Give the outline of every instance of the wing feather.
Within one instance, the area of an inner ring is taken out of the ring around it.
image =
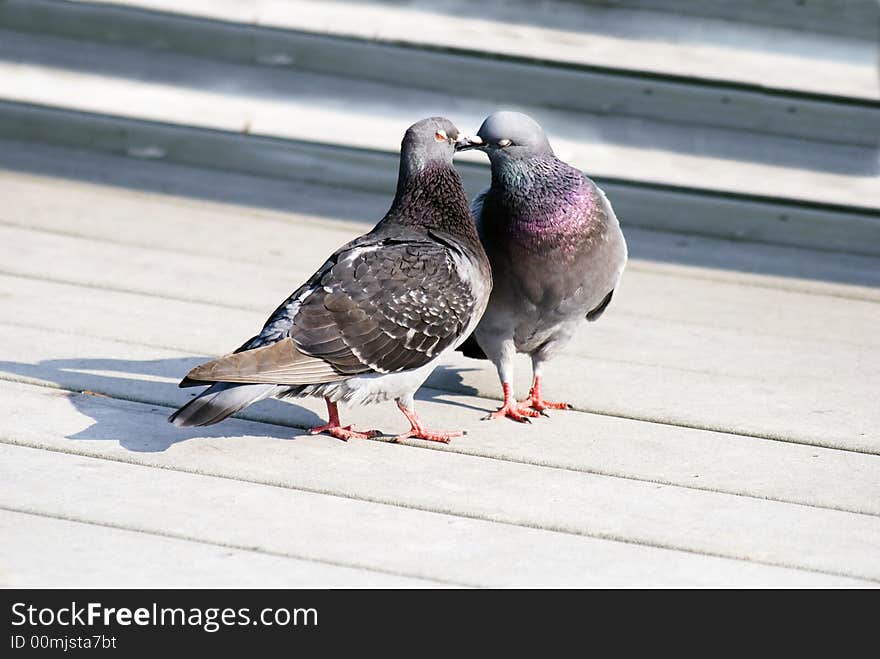
[[[345,378],[327,362],[302,353],[288,337],[272,344],[249,350],[230,354],[197,366],[187,374],[186,380],[197,382],[269,383],[276,384],[310,384],[337,381]]]

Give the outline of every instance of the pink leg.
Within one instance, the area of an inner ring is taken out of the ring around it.
[[[519,404],[520,411],[527,410],[531,410],[541,414],[548,409],[572,409],[570,404],[563,402],[551,402],[544,399],[542,393],[542,380],[541,376],[536,376],[528,398],[523,401]]]
[[[407,418],[411,424],[411,429],[407,432],[397,436],[394,440],[398,442],[408,438],[414,438],[445,443],[449,443],[450,439],[454,437],[460,437],[467,433],[463,431],[434,431],[425,429],[414,410],[410,410],[398,401],[398,406],[401,411]]]
[[[340,422],[337,404],[325,398],[327,406],[329,419],[328,423],[314,427],[309,430],[310,434],[317,434],[325,432],[336,438],[346,441],[351,438],[362,439],[368,439],[382,434],[380,431],[374,430],[363,432],[354,431],[351,425],[343,427]]]
[[[507,417],[522,423],[530,423],[530,417],[537,417],[540,413],[527,407],[523,408],[518,405],[514,397],[510,383],[502,382],[504,397],[504,403],[499,409],[485,417],[484,420],[492,420],[500,418]]]

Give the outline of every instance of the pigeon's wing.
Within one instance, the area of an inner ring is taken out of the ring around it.
[[[599,319],[610,303],[613,297],[614,289],[612,289],[603,299],[598,305],[586,313],[586,320],[593,322]]]
[[[489,191],[489,188],[487,187],[475,196],[475,197],[471,203],[471,212],[475,220],[475,223],[479,234],[482,235],[480,230],[482,222],[482,211],[485,198]]]
[[[315,358],[301,352],[290,338],[285,338],[278,341],[253,349],[236,352],[195,367],[187,375],[180,386],[195,386],[212,382],[221,382],[251,384],[315,384],[336,381],[346,378],[326,362]]]
[[[612,242],[619,245],[614,257],[605,258],[601,262],[604,268],[613,271],[607,284],[610,288],[598,304],[585,314],[586,320],[593,322],[600,318],[611,302],[618,281],[621,275],[627,259],[627,250],[625,241],[619,227],[619,222],[612,207],[603,190],[592,181],[584,175],[584,177],[593,190],[594,198],[599,202],[592,205],[595,217],[591,220],[593,224],[604,227],[606,238],[602,244],[609,245],[608,236]]]
[[[303,299],[289,331],[290,336],[302,352],[327,361],[340,373],[353,374],[368,372],[387,373],[416,368],[426,364],[457,341],[471,324],[478,307],[479,284],[468,270],[467,258],[452,245],[425,238],[421,240],[387,240],[377,245],[365,245],[340,254],[335,264],[323,274],[313,292]]]
[[[334,254],[314,276],[274,312],[259,335],[245,343],[237,352],[192,369],[181,386],[217,381],[287,384],[310,384],[333,381],[364,373],[388,373],[421,367],[457,341],[478,312],[477,290],[470,274],[461,267],[465,257],[452,246],[426,238],[354,242]]]
[[[455,350],[470,358],[484,360],[489,359],[477,340],[475,334],[471,333]],[[488,187],[477,194],[471,203],[470,209],[475,222],[478,234],[485,246],[486,242],[483,238],[482,225],[482,212],[485,198],[489,191]],[[493,273],[493,281],[496,276]]]
[[[339,255],[367,241],[368,233],[340,248],[298,289],[275,310],[266,322],[260,333],[246,341],[234,352],[193,368],[179,383],[180,388],[200,386],[214,382],[258,383],[285,382],[302,379],[312,380],[301,384],[327,382],[344,379],[331,365],[319,359],[311,358],[298,350],[288,335],[295,314],[298,310],[303,299],[313,292],[323,276],[336,262]],[[296,372],[295,363],[301,363],[309,372]]]
[[[487,221],[484,215],[485,200],[490,191],[488,187],[477,194],[471,203],[471,211],[480,240],[491,263],[493,285],[502,289],[509,284],[508,276],[509,266],[506,250],[499,243],[498,239],[492,235],[493,229],[492,223]]]

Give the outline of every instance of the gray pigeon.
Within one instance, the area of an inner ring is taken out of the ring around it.
[[[487,153],[491,162],[491,186],[476,197],[472,206],[478,230],[492,266],[494,286],[487,309],[474,334],[459,348],[466,356],[491,360],[496,367],[503,387],[504,405],[487,418],[508,417],[523,423],[549,409],[567,409],[569,404],[545,401],[542,389],[542,366],[566,345],[583,320],[596,321],[608,307],[627,260],[627,248],[619,223],[604,193],[579,170],[557,159],[541,126],[523,113],[499,112],[486,118],[476,136],[458,149],[479,148]],[[518,404],[512,392],[514,354],[518,352],[531,356],[534,380],[528,399]]]
[[[234,353],[195,367],[179,386],[212,385],[168,418],[176,426],[198,426],[214,424],[255,402],[270,397],[324,396],[330,417],[328,423],[311,429],[312,433],[325,432],[343,440],[376,436],[379,431],[359,432],[340,424],[337,403],[371,404],[393,399],[412,425],[410,431],[400,436],[445,442],[463,432],[426,430],[414,410],[414,394],[431,372],[438,357],[463,341],[474,329],[487,304],[492,284],[489,262],[476,232],[462,183],[452,163],[456,145],[466,140],[449,120],[437,117],[422,120],[409,128],[402,141],[399,175],[395,198],[385,217],[369,232],[334,252],[312,277],[277,308],[259,334],[248,340]]]

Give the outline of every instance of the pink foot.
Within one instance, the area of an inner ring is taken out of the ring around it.
[[[314,427],[309,430],[309,434],[317,434],[325,432],[334,437],[346,441],[350,439],[368,439],[373,438],[382,434],[380,431],[374,430],[363,432],[353,430],[351,425],[347,426],[334,425],[329,423],[323,425]]]
[[[352,439],[369,439],[383,434],[377,430],[372,430],[364,432],[355,431],[351,425],[347,426],[341,426],[338,411],[337,404],[325,398],[325,401],[327,405],[329,418],[328,423],[314,427],[309,430],[309,434],[317,434],[325,432],[338,439],[345,441]]]
[[[406,439],[412,438],[444,443],[449,443],[451,438],[464,436],[467,433],[463,431],[437,431],[425,429],[419,418],[414,411],[410,410],[398,401],[398,407],[411,423],[411,430],[395,437],[395,442],[400,442]]]
[[[547,416],[544,412],[548,409],[572,409],[571,405],[565,402],[553,402],[545,400],[542,394],[541,377],[536,375],[529,397],[519,404],[520,411],[529,409],[545,416]]]
[[[424,440],[445,443],[449,443],[452,438],[464,436],[466,433],[463,431],[434,431],[419,427],[419,429],[413,429],[395,437],[395,442],[399,442],[409,438],[421,439]]]
[[[524,410],[530,410],[538,413],[539,414],[545,410],[550,409],[572,409],[571,405],[565,402],[553,402],[545,400],[541,398],[536,398],[530,395],[530,397],[520,402],[518,406]]]
[[[531,423],[530,417],[536,417],[540,415],[540,412],[533,410],[527,406],[524,407],[518,404],[513,397],[511,385],[508,383],[503,383],[504,399],[504,403],[499,409],[483,418],[485,420],[493,420],[506,417],[521,423]]]
[[[527,406],[523,407],[513,401],[507,401],[502,407],[486,416],[483,420],[493,420],[506,417],[521,423],[531,423],[530,417],[538,417],[541,413]]]

